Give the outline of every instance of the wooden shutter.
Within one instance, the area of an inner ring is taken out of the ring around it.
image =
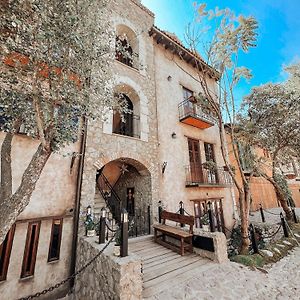
[[[38,246],[40,227],[41,222],[39,221],[29,222],[28,227],[26,241],[23,259],[22,269],[21,274],[21,278],[22,278],[34,275],[34,273],[36,258],[38,247]]]
[[[11,252],[13,241],[15,230],[15,226],[14,224],[7,234],[5,239],[1,245],[0,246],[0,281],[2,281],[6,280],[9,263]]]

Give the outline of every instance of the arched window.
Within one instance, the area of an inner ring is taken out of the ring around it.
[[[129,97],[124,94],[121,94],[123,98],[127,105],[127,109],[131,112],[126,112],[121,115],[122,114],[118,111],[114,111],[113,121],[113,133],[134,137],[134,123],[133,106],[132,102]]]
[[[128,40],[124,37],[117,36],[116,39],[116,51],[115,56],[117,60],[131,67],[133,67],[133,52],[132,48],[129,43]]]
[[[139,43],[138,38],[136,34],[132,29],[125,25],[121,24],[119,24],[116,28],[116,41],[115,58],[122,63],[127,65],[136,69],[139,69]]]

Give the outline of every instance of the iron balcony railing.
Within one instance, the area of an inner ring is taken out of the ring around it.
[[[232,180],[230,175],[228,171],[225,171],[223,167],[217,167],[213,169],[208,168],[203,165],[189,164],[191,165],[185,166],[186,180],[186,186],[212,185],[230,185],[232,184]]]
[[[216,120],[211,114],[209,111],[206,111],[199,105],[190,101],[191,100],[186,99],[178,105],[179,113],[179,117],[180,121],[181,121],[189,117],[192,117],[208,123],[212,125],[216,124]]]

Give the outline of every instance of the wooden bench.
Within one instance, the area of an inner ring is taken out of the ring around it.
[[[166,211],[162,211],[161,216],[162,224],[153,224],[154,232],[154,241],[174,251],[179,252],[179,254],[184,255],[185,248],[186,249],[193,253],[193,247],[192,242],[193,234],[194,216],[187,216],[174,213]],[[190,226],[188,232],[183,230],[179,227],[171,226],[166,224],[166,220],[172,221],[181,224],[186,224]],[[180,246],[165,240],[167,236],[174,238],[180,241]],[[157,232],[161,232],[160,236]]]

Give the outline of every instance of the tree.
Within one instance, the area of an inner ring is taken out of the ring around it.
[[[269,181],[274,186],[277,197],[288,219],[292,219],[292,213],[288,205],[289,192],[285,191],[283,178],[280,172],[280,165],[290,162],[299,156],[300,140],[300,72],[300,64],[295,64],[284,69],[289,73],[289,77],[285,82],[279,83],[268,83],[258,87],[253,88],[250,94],[244,98],[243,107],[249,114],[241,117],[241,132],[249,145],[267,150],[271,154],[270,161],[271,159],[272,176],[268,175],[263,169],[259,168],[258,173]]]
[[[0,225],[0,245],[7,232],[18,216],[28,204],[33,191],[46,163],[53,152],[58,151],[67,144],[72,143],[77,139],[79,133],[78,122],[83,116],[91,120],[105,115],[105,110],[118,105],[111,92],[111,78],[109,63],[114,54],[111,50],[114,41],[109,20],[108,0],[68,0],[64,1],[54,0],[21,0],[11,1],[7,0],[1,2],[0,15],[0,51],[1,55],[0,74],[0,130],[6,132],[1,148]],[[12,141],[20,126],[24,127],[27,135],[41,142],[38,147],[24,173],[20,184],[16,191],[12,191],[12,170],[11,161]]]
[[[237,123],[237,105],[234,90],[241,79],[251,79],[250,70],[244,67],[239,67],[239,56],[241,52],[247,53],[251,47],[255,47],[257,35],[256,31],[258,26],[254,17],[237,16],[228,9],[220,10],[217,8],[214,10],[206,10],[206,4],[195,4],[197,11],[196,22],[189,26],[187,33],[187,39],[189,46],[202,62],[197,64],[198,78],[202,91],[197,98],[199,105],[210,110],[217,120],[221,144],[221,151],[226,166],[238,192],[241,226],[242,239],[241,252],[244,253],[248,252],[249,244],[248,232],[250,203],[250,190],[249,183],[253,173],[248,177],[244,175],[238,152],[236,132],[235,128]],[[242,184],[237,180],[235,171],[232,167],[230,163],[227,151],[224,127],[225,122],[228,123],[229,132],[233,146],[232,151],[237,162],[237,166],[242,178]],[[218,81],[220,90],[216,91],[211,88],[211,77]],[[198,48],[201,48],[202,58],[198,53]]]

